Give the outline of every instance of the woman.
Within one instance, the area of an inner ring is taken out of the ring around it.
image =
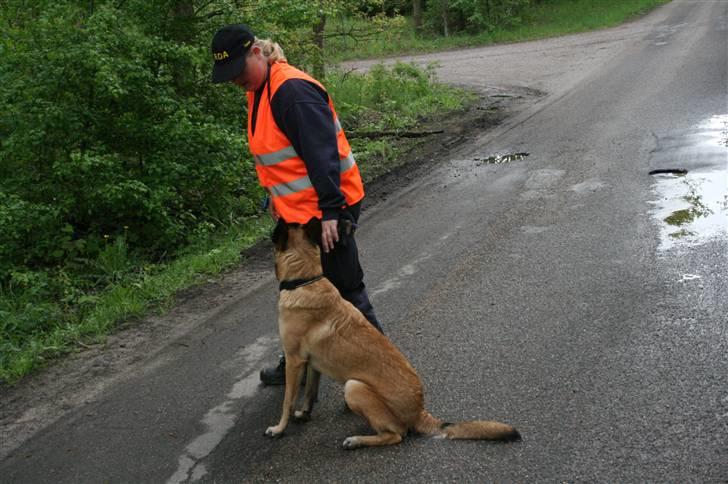
[[[271,214],[275,220],[305,224],[313,217],[321,220],[321,257],[324,274],[337,288],[342,296],[360,310],[373,326],[382,331],[366,292],[354,236],[364,192],[361,176],[329,95],[321,83],[299,70],[289,65],[279,45],[269,40],[256,39],[247,26],[239,24],[224,27],[215,34],[212,43],[214,63],[212,79],[214,83],[232,82],[247,91],[248,109],[248,138],[250,150],[254,157],[259,181],[269,194]],[[261,381],[269,386],[285,384],[285,361],[282,356],[278,365],[261,371]]]

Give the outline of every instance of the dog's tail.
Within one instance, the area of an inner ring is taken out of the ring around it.
[[[424,409],[414,427],[416,431],[422,434],[435,436],[440,438],[457,439],[495,440],[502,441],[516,441],[521,440],[520,434],[513,426],[506,424],[493,421],[470,421],[455,423],[448,423],[434,417]]]

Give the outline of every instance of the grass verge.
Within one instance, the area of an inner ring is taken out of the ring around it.
[[[227,227],[207,240],[187,248],[182,255],[168,262],[134,266],[125,274],[102,290],[83,293],[68,305],[58,300],[35,295],[39,285],[6,289],[0,295],[0,315],[3,319],[0,346],[0,380],[13,383],[55,358],[87,345],[102,342],[108,333],[121,322],[140,317],[151,311],[164,311],[176,292],[204,281],[208,276],[217,274],[239,263],[241,250],[252,245],[268,232],[272,224],[267,217],[247,219],[244,224]],[[18,321],[35,317],[42,318],[48,315],[32,311],[33,307],[44,307],[57,318],[57,323],[44,330],[35,331],[30,334],[13,334]],[[55,278],[66,276],[56,273]]]

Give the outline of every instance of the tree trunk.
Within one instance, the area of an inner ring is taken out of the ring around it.
[[[194,6],[192,0],[179,0],[173,4],[172,19],[172,38],[177,41],[183,43],[190,43],[194,40],[195,34],[194,28],[195,14]]]
[[[326,21],[326,14],[323,8],[323,2],[321,2],[322,9],[321,9],[319,21],[313,27],[313,37],[314,43],[318,50],[316,58],[314,60],[314,67],[313,65],[314,76],[318,79],[323,79],[325,76],[325,66],[324,43],[324,37]]]
[[[422,30],[423,22],[422,0],[413,0],[413,17],[415,32],[418,33]]]
[[[443,23],[443,32],[445,37],[449,37],[449,29],[448,22],[449,24],[448,16],[449,4],[448,0],[444,0],[441,4],[441,11]]]
[[[169,27],[169,38],[181,44],[189,44],[193,43],[196,36],[195,27],[195,13],[193,0],[178,0],[172,4],[171,20]],[[186,86],[189,82],[190,72],[186,67],[174,64],[172,75],[177,92],[183,94]]]

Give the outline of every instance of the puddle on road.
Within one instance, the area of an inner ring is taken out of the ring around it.
[[[488,153],[464,159],[450,159],[451,169],[448,174],[448,178],[453,181],[463,177],[467,179],[474,179],[473,175],[479,173],[473,171],[474,166],[483,169],[489,165],[499,165],[525,159],[530,154],[525,152],[515,152],[511,153],[498,153],[488,157]],[[441,188],[445,189],[448,185],[446,184]]]
[[[499,154],[485,158],[475,157],[476,165],[491,164],[497,164],[508,163],[512,161],[517,161],[522,160],[529,156],[529,153],[523,152],[519,153]]]
[[[698,245],[716,237],[728,238],[728,115],[715,116],[697,127],[660,139],[651,161],[655,182],[652,188],[657,200],[651,202],[654,207],[652,214],[660,225],[660,250],[666,250],[678,245]]]

